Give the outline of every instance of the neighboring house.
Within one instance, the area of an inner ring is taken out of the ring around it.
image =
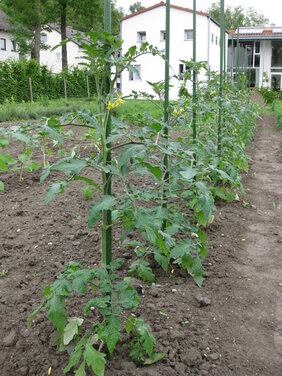
[[[4,61],[10,58],[17,60],[19,59],[19,55],[17,51],[16,50],[16,45],[14,41],[12,39],[10,35],[7,31],[8,27],[8,23],[3,12],[0,11],[0,61]]]
[[[62,60],[61,45],[52,51],[53,48],[61,43],[61,36],[58,25],[50,24],[47,30],[41,32],[41,42],[46,45],[49,49],[41,49],[40,54],[40,65],[46,65],[55,73],[62,71]],[[20,54],[17,52],[15,43],[13,42],[11,34],[8,32],[9,26],[4,13],[0,11],[0,61],[3,61],[12,58],[16,60],[20,60]],[[84,52],[80,44],[75,39],[75,35],[77,31],[67,27],[67,38],[71,38],[74,40],[67,43],[68,65],[69,67],[78,66],[83,60]]]
[[[264,86],[271,87],[276,90],[282,90],[282,27],[268,26],[266,27],[258,26],[256,27],[240,27],[239,30],[240,56],[240,62],[239,67],[245,67],[246,65],[245,61],[247,60],[247,70],[249,71],[251,87],[257,86],[258,87]],[[238,30],[234,31],[230,31],[229,44],[229,55],[228,64],[230,69],[231,61],[231,39],[233,35],[235,47],[236,44]],[[234,52],[233,60],[234,72],[236,69],[236,46]],[[244,61],[245,54],[247,55],[247,59]]]
[[[62,57],[61,46],[60,46],[53,50],[51,49],[53,48],[61,43],[61,35],[59,30],[59,26],[54,24],[49,24],[49,31],[43,31],[41,34],[41,42],[49,47],[47,50],[41,49],[40,54],[40,63],[43,65],[47,65],[52,71],[56,73],[62,71]],[[75,34],[78,32],[67,26],[66,34],[67,32],[67,38],[71,38],[73,40],[67,43],[67,50],[68,66],[71,67],[77,66],[83,61],[84,51],[79,42],[76,41]]]
[[[124,53],[133,45],[140,46],[141,43],[146,41],[159,49],[164,51],[165,47],[165,23],[166,5],[164,1],[126,16],[121,19],[121,36],[124,41],[123,48]],[[180,60],[188,61],[193,59],[193,11],[187,8],[171,5],[170,26],[170,77],[175,75],[180,77],[186,68]],[[197,11],[196,21],[197,31],[197,61],[205,61],[210,69],[215,71],[219,71],[220,65],[220,25],[215,21],[206,13]],[[130,94],[132,90],[152,92],[147,81],[154,82],[164,80],[165,70],[164,60],[160,57],[154,57],[148,54],[140,57],[136,60],[135,67],[140,72],[140,78],[137,74],[130,72],[123,72],[120,82],[120,88],[124,96]],[[176,79],[171,78],[171,83],[173,86],[170,90],[170,97],[173,99],[177,98],[179,89],[181,83]],[[199,76],[199,79],[208,79],[203,71]],[[228,33],[226,33],[226,47],[228,43]]]

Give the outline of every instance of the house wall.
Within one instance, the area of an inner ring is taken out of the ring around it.
[[[46,44],[49,46],[49,50],[41,50],[40,55],[40,62],[42,65],[46,65],[55,73],[61,72],[62,68],[62,47],[60,46],[52,51],[50,50],[61,42],[61,37],[60,33],[55,30],[50,31],[52,32],[43,32],[47,35],[47,40]],[[82,58],[84,54],[82,49],[74,42],[68,42],[67,45],[68,65],[70,68],[79,64],[81,62],[84,60],[80,58]]]
[[[18,52],[13,51],[13,47],[12,43],[11,36],[5,31],[0,30],[0,39],[3,38],[6,40],[6,50],[0,50],[0,61],[4,61],[10,58],[12,59],[19,60],[19,56]]]
[[[121,34],[124,41],[123,48],[123,52],[127,52],[128,48],[134,45],[140,46],[140,42],[137,39],[137,32],[146,32],[146,41],[159,49],[164,51],[165,47],[165,41],[161,41],[161,31],[165,31],[165,17],[166,7],[162,6],[121,21]],[[193,54],[193,40],[184,40],[184,30],[193,30],[193,13],[171,8],[171,23],[170,28],[171,32],[170,39],[170,76],[179,75],[179,68],[180,60],[191,61]],[[196,39],[197,47],[197,61],[208,61],[212,70],[219,70],[219,44],[220,28],[206,16],[202,15],[197,15],[197,35]],[[130,81],[128,71],[123,73],[121,79],[121,89],[124,95],[129,95],[132,90],[143,91],[153,93],[146,81],[150,81],[155,82],[164,80],[165,65],[163,59],[157,56],[145,55],[138,58],[136,64],[141,64],[141,80]],[[180,85],[178,79],[172,78],[171,83],[170,96],[173,100],[177,98]],[[218,46],[211,42],[211,35],[213,32],[218,38]],[[203,70],[199,76],[199,80],[206,79],[205,73]]]

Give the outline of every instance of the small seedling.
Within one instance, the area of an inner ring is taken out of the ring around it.
[[[3,278],[7,275],[8,271],[4,269],[3,268],[1,272],[0,270],[0,278]]]
[[[85,200],[89,200],[93,198],[93,188],[91,186],[87,186],[82,188],[83,197]]]

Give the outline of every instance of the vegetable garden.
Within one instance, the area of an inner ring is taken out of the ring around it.
[[[221,23],[221,73],[210,72],[204,62],[196,62],[196,48],[192,60],[185,62],[193,72],[185,71],[178,101],[169,101],[169,20],[170,2],[167,0],[166,39],[165,55],[146,42],[139,47],[133,46],[126,52],[122,51],[122,40],[117,36],[111,35],[110,18],[110,0],[105,0],[105,33],[89,32],[90,44],[83,44],[89,64],[87,68],[94,77],[97,94],[98,112],[87,110],[47,118],[21,125],[0,128],[0,142],[2,149],[0,156],[1,188],[4,196],[11,187],[10,179],[16,184],[26,185],[32,178],[36,182],[40,174],[40,182],[46,188],[45,203],[51,205],[53,212],[59,211],[65,200],[76,209],[79,204],[87,214],[88,228],[77,227],[74,218],[64,218],[69,223],[69,239],[75,243],[74,233],[79,228],[80,233],[86,235],[91,246],[92,240],[94,253],[89,247],[87,257],[79,241],[76,245],[80,254],[73,254],[59,266],[63,270],[53,279],[49,275],[41,302],[29,312],[28,332],[32,336],[34,325],[45,320],[44,311],[56,330],[51,335],[52,346],[69,356],[65,364],[47,366],[40,374],[52,375],[72,372],[78,376],[89,374],[104,375],[106,365],[115,355],[115,349],[126,343],[129,357],[138,367],[166,361],[166,354],[156,341],[150,326],[150,318],[142,318],[142,293],[146,286],[158,286],[158,277],[170,279],[178,275],[191,277],[200,288],[204,279],[203,263],[207,254],[206,233],[216,217],[216,207],[223,201],[232,202],[245,194],[240,173],[248,171],[248,157],[244,150],[253,138],[259,106],[251,102],[246,76],[241,72],[233,79],[224,70],[224,17]],[[118,77],[126,70],[135,70],[132,63],[143,54],[161,55],[166,61],[165,82],[150,83],[156,96],[134,92],[130,98],[125,98],[114,89]],[[138,97],[152,103],[162,115],[157,117],[148,112],[141,114],[128,113],[120,115],[119,110],[126,102]],[[198,82],[197,75],[200,69],[207,69],[208,82]],[[186,90],[187,81],[193,81],[193,95]],[[189,324],[189,319],[183,319],[181,326]],[[194,16],[194,33],[196,33],[196,20]],[[225,1],[221,1],[223,14]],[[57,249],[51,254],[56,258]],[[53,239],[48,244],[53,248]]]

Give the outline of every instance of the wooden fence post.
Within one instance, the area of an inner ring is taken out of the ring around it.
[[[29,78],[29,84],[30,96],[30,100],[32,104],[33,102],[33,95],[32,84],[32,80],[30,76]]]
[[[88,98],[90,98],[90,94],[89,83],[89,79],[87,74],[86,76],[86,80],[87,92]]]
[[[66,103],[68,98],[67,97],[67,82],[65,76],[64,79],[64,91],[65,99]]]

